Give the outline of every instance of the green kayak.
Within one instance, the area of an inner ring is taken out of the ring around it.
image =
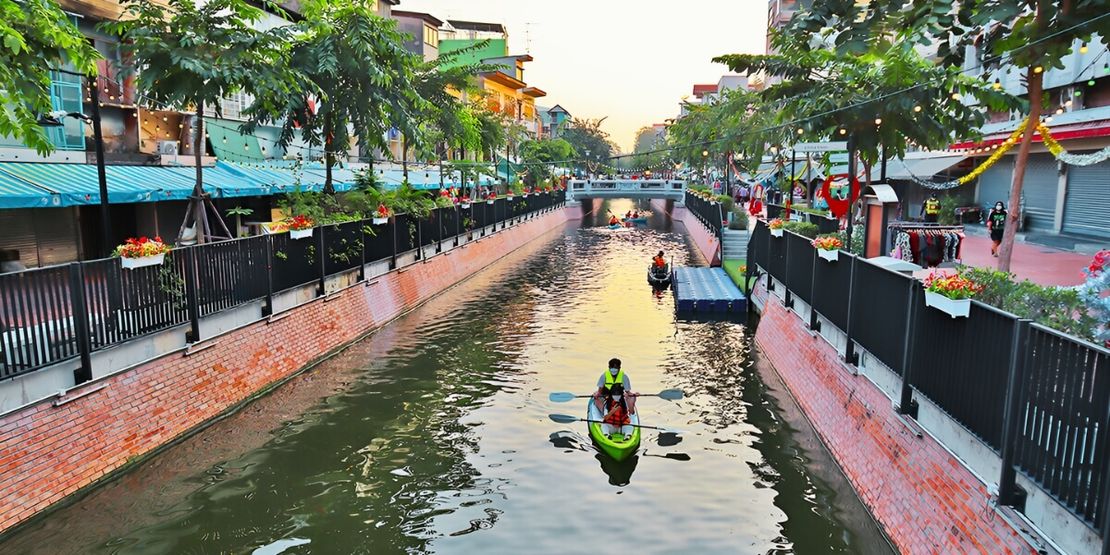
[[[591,422],[588,425],[590,436],[600,449],[618,462],[625,460],[635,453],[639,446],[641,437],[640,427],[633,427],[631,434],[626,435],[617,432],[608,436],[602,432],[602,424]],[[603,416],[591,398],[588,402],[587,420],[600,421]],[[634,414],[629,417],[632,424],[639,424],[638,414]]]

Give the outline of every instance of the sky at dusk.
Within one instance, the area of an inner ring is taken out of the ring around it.
[[[536,60],[525,65],[525,81],[549,93],[537,102],[544,106],[561,105],[576,117],[594,118],[608,116],[603,127],[623,150],[631,150],[636,129],[676,116],[681,98],[690,94],[693,83],[715,83],[728,69],[710,61],[713,56],[728,53],[764,53],[767,2],[763,0],[688,0],[683,2],[651,0],[402,0],[397,9],[430,13],[440,19],[459,19],[503,24],[508,29],[511,54],[530,52]]]

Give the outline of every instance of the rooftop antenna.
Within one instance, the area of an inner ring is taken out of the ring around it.
[[[531,26],[537,24],[534,22],[525,22],[526,30],[526,53],[529,54],[531,53],[531,45],[530,30]]]

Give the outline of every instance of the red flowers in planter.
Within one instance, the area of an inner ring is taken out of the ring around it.
[[[139,258],[159,255],[170,251],[171,247],[163,243],[161,237],[157,236],[152,240],[145,236],[137,238],[128,238],[124,244],[118,246],[113,253],[117,256],[125,258]]]
[[[291,230],[303,230],[315,227],[315,223],[312,219],[302,215],[298,215],[288,220],[287,228]]]
[[[392,215],[392,211],[382,203],[380,203],[377,209],[377,217],[382,218],[387,218]]]

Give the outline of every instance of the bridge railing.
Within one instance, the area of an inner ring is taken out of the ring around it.
[[[611,179],[591,179],[587,180],[572,180],[568,182],[568,200],[573,200],[574,197],[589,198],[593,196],[616,197],[626,194],[631,197],[682,199],[686,189],[685,182],[677,180]]]

